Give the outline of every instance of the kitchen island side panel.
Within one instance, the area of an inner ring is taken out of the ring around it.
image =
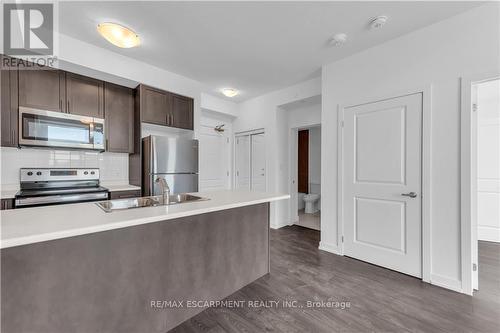
[[[269,203],[248,206],[74,237],[1,249],[1,332],[165,332],[205,309],[202,308],[185,308],[186,301],[220,300],[269,272]],[[154,301],[185,301],[181,308],[157,309],[150,304]]]

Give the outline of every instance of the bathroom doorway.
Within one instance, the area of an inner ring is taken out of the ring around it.
[[[321,198],[320,199],[321,189],[321,126],[311,126],[313,127],[300,128],[296,130],[296,160],[295,158],[297,181],[297,218],[295,224],[304,227],[316,230],[320,230]]]

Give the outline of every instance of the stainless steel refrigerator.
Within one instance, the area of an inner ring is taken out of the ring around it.
[[[151,135],[142,139],[143,153],[143,176],[145,195],[161,195],[161,186],[155,181],[159,177],[164,178],[169,186],[171,193],[198,192],[198,149],[199,145],[198,140],[194,140],[156,136]]]

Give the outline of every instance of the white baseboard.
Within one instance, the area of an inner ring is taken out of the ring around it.
[[[342,255],[340,249],[337,245],[320,241],[319,247],[317,247],[321,250],[339,255]]]
[[[488,241],[493,242],[500,242],[500,228],[482,226],[478,226],[478,240]]]
[[[463,293],[461,282],[460,280],[454,279],[440,275],[436,274],[431,274],[430,279],[430,283],[437,286],[452,290],[461,293]]]
[[[271,229],[280,229],[280,228],[292,225],[293,223],[285,221],[278,223],[271,223],[270,226]]]

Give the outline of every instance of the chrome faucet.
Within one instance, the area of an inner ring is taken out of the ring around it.
[[[170,201],[170,190],[169,186],[167,182],[164,178],[160,177],[157,177],[155,181],[157,183],[161,186],[162,190],[162,204],[167,205],[169,205]]]

